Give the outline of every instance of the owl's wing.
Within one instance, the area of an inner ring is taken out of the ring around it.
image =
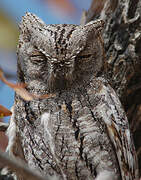
[[[122,179],[123,180],[134,180],[139,177],[138,176],[138,166],[135,148],[133,142],[130,132],[129,127],[128,121],[125,113],[120,102],[118,97],[112,88],[106,83],[102,83],[102,86],[97,94],[99,97],[100,95],[100,101],[95,110],[94,110],[106,124],[108,135],[115,148],[115,152],[116,152],[120,168]]]

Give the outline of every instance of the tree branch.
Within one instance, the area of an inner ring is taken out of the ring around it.
[[[5,132],[7,129],[9,125],[8,123],[0,122],[0,131],[1,131]]]
[[[40,175],[36,173],[27,166],[27,164],[26,164],[20,160],[20,162],[18,159],[18,161],[14,159],[12,159],[6,154],[8,153],[2,153],[0,150],[0,162],[2,162],[2,166],[4,167],[7,166],[13,171],[20,175],[23,175],[21,176],[25,179],[36,180],[47,180],[47,178],[45,178]]]

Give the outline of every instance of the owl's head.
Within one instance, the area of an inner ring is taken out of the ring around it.
[[[76,84],[87,82],[100,71],[104,63],[103,60],[103,45],[100,33],[104,23],[100,20],[94,21],[83,26],[73,25],[69,24],[47,25],[44,22],[34,15],[28,12],[23,18],[20,27],[20,35],[18,49],[18,75],[20,81],[24,81],[29,84],[44,84],[49,91],[53,91],[59,89],[69,88],[73,86],[74,82]]]

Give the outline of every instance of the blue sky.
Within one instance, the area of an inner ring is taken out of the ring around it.
[[[18,23],[20,22],[22,17],[25,13],[26,12],[30,12],[34,13],[41,18],[42,20],[48,24],[70,23],[75,24],[79,24],[82,12],[83,9],[87,10],[90,6],[91,0],[70,0],[74,5],[77,9],[77,13],[71,17],[64,14],[59,13],[55,12],[55,9],[50,7],[46,4],[42,2],[41,4],[42,0],[0,0],[0,8],[15,21]],[[0,65],[4,70],[5,71],[16,73],[16,52],[2,52],[0,49],[0,59],[5,59],[5,65],[4,62],[0,61]],[[13,90],[4,85],[0,82],[0,104],[1,104],[9,109],[12,105],[14,101],[14,94]],[[8,61],[8,66],[7,64]]]
[[[82,11],[82,9],[88,9],[90,5],[91,0],[70,0],[70,2],[72,2],[77,9],[77,13],[75,17],[74,15],[72,18],[66,15],[62,16],[58,16],[60,15],[56,13],[55,12],[47,3],[43,3],[43,0],[4,0],[0,0],[0,7],[2,8],[11,16],[18,22],[20,21],[22,16],[26,13],[24,12],[30,12],[34,13],[45,21],[45,22],[50,24],[55,23],[72,23],[77,24],[79,23]]]

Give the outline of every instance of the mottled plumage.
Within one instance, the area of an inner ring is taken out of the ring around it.
[[[98,77],[104,65],[103,44],[100,32],[103,27],[103,22],[99,20],[90,23],[84,26],[62,24],[56,25],[47,25],[33,14],[27,13],[23,18],[20,28],[20,32],[19,43],[17,52],[18,56],[18,81],[28,84],[27,89],[30,93],[45,94],[54,93],[55,97],[39,100],[35,100],[27,102],[16,94],[14,108],[14,119],[17,129],[17,133],[21,140],[25,158],[28,164],[31,168],[36,169],[43,174],[52,177],[58,177],[58,179],[77,180],[75,179],[84,180],[104,180],[104,178],[123,180],[133,180],[138,177],[136,155],[135,150],[130,132],[127,118],[120,102],[116,94],[104,78]]]

